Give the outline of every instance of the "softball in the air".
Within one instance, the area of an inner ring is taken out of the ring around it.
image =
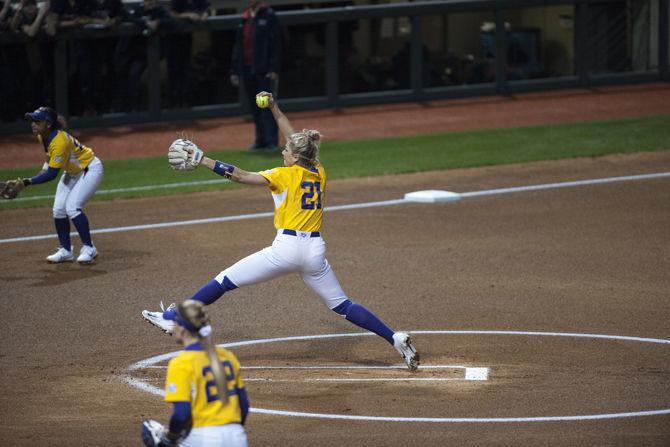
[[[256,97],[256,103],[259,108],[267,108],[269,105],[269,97],[267,96],[262,96],[260,95]]]

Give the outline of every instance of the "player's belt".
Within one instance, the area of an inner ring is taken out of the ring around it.
[[[282,229],[282,234],[294,236],[297,236],[298,232],[294,230],[286,229]],[[309,237],[320,237],[320,232],[316,231],[318,232],[300,232],[302,233],[309,234]]]

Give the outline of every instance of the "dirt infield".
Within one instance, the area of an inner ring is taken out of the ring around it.
[[[416,331],[508,331],[601,334],[654,340],[477,333],[418,333],[415,338],[425,365],[459,365],[490,368],[487,381],[441,380],[462,378],[460,370],[424,370],[412,375],[401,370],[244,370],[252,407],[305,413],[408,418],[471,418],[470,422],[341,420],[250,413],[247,428],[251,445],[265,446],[538,445],[670,446],[670,414],[641,414],[670,409],[670,177],[654,179],[472,197],[446,205],[408,204],[327,212],[323,230],[332,263],[346,291],[397,329]],[[139,424],[143,418],[169,419],[169,408],[156,396],[133,388],[121,380],[131,363],[178,349],[173,340],[141,321],[140,311],[159,302],[183,299],[232,262],[269,244],[273,236],[271,217],[227,222],[95,235],[101,258],[92,266],[46,264],[43,259],[56,245],[55,239],[0,244],[3,269],[0,274],[3,349],[0,360],[5,385],[0,413],[4,446],[140,445]],[[438,189],[465,192],[526,185],[670,171],[670,151],[338,181],[329,183],[328,206],[398,199],[411,190]],[[221,342],[360,332],[323,306],[295,276],[231,292],[210,307]],[[95,229],[271,211],[271,200],[263,189],[246,189],[179,196],[91,203],[86,209]],[[378,337],[351,337],[245,346],[234,349],[244,366],[345,366],[386,367],[400,364],[399,355]],[[49,208],[1,211],[0,239],[52,233]],[[133,373],[135,377],[159,386],[165,371],[159,368]],[[570,416],[574,420],[523,422],[498,419]],[[631,417],[588,419],[615,413]]]

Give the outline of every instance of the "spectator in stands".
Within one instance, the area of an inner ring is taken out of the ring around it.
[[[171,7],[170,11],[173,18],[177,20],[177,32],[168,36],[167,41],[167,55],[170,107],[180,107],[189,106],[187,99],[189,95],[189,78],[192,55],[192,33],[190,29],[190,24],[207,20],[209,4],[207,0],[171,0]],[[184,33],[184,28],[189,30]]]
[[[130,11],[129,21],[142,29],[142,35],[146,37],[153,35],[157,31],[160,26],[164,26],[173,22],[170,12],[160,5],[158,0],[146,0]]]
[[[50,82],[45,74],[52,64],[49,63],[51,46],[38,43],[32,39],[28,42],[18,45],[15,49],[12,64],[13,75],[17,78],[14,83],[15,95],[19,96],[19,103],[23,109],[33,109],[50,97],[48,93]],[[21,0],[10,22],[10,28],[12,32],[24,34],[31,38],[37,35],[44,25],[44,19],[50,8],[50,1],[47,0],[38,5],[36,0]]]
[[[123,6],[121,0],[95,0],[92,2],[91,21],[91,25],[93,25],[97,28],[106,28],[116,26],[121,20],[121,14]]]
[[[278,19],[273,9],[257,0],[247,0],[248,8],[243,12],[241,21],[237,29],[232,55],[230,80],[235,87],[239,86],[241,79],[255,125],[255,140],[249,149],[253,150],[266,149],[275,150],[279,146],[277,125],[269,109],[259,109],[256,105],[255,98],[257,93],[261,91],[271,92],[277,99],[280,59],[280,43],[281,37]]]
[[[75,75],[78,94],[70,97],[70,108],[73,114],[94,115],[100,110],[106,107],[112,90],[106,87],[113,84],[113,69],[111,65],[116,37],[101,39],[83,39],[70,41],[72,59],[67,62]],[[54,35],[60,30],[72,29],[85,27],[91,29],[103,29],[115,25],[119,22],[122,9],[121,0],[51,0],[51,11],[47,17],[47,31],[48,35]]]
[[[17,93],[17,89],[20,79],[13,67],[15,63],[16,59],[14,55],[18,49],[18,45],[12,44],[4,44],[0,46],[0,105],[0,119],[4,121],[12,121],[20,117],[19,113],[22,109],[18,103],[19,99]],[[8,31],[13,14],[13,9],[10,4],[12,0],[0,0],[0,33],[4,33]]]
[[[167,9],[160,5],[158,0],[146,0],[130,10],[124,20],[137,26],[141,31],[141,36],[122,36],[117,44],[114,58],[115,62],[117,86],[117,104],[116,109],[120,111],[133,111],[142,109],[142,86],[141,77],[147,66],[147,38],[151,37],[158,29],[171,26],[174,20]]]
[[[4,31],[8,29],[12,16],[12,9],[10,6],[11,0],[5,0],[4,2],[0,0],[0,32]]]
[[[70,110],[73,115],[81,114],[88,115],[95,114],[93,107],[93,59],[92,52],[95,51],[94,46],[89,44],[86,40],[79,40],[75,39],[68,42],[71,58],[68,59],[68,72],[75,76],[73,83],[77,86],[69,91],[78,93],[70,95]],[[55,36],[59,31],[80,28],[93,22],[92,16],[95,6],[92,0],[51,0],[51,8],[46,18],[46,31],[48,35]]]
[[[114,92],[115,78],[114,55],[119,36],[101,38],[86,40],[82,43],[86,45],[86,51],[90,60],[90,69],[91,77],[89,82],[91,91],[91,103],[86,105],[85,114],[96,114],[100,112],[109,110]],[[92,0],[91,22],[84,27],[88,29],[106,29],[115,27],[122,21],[123,6],[121,0]]]
[[[50,12],[47,16],[46,30],[48,34],[52,36],[56,35],[57,31],[63,29],[67,29],[78,28],[91,22],[91,14],[94,6],[91,0],[52,0]]]
[[[34,37],[42,27],[44,19],[50,8],[50,1],[48,0],[43,3],[38,7],[36,0],[21,0],[17,9],[10,23],[10,29],[15,32],[22,32],[30,37]]]
[[[352,70],[352,66],[356,65],[356,58],[358,53],[354,41],[354,34],[359,28],[359,20],[338,21],[338,46],[338,67],[339,91],[343,93],[352,92],[356,70]],[[355,2],[351,1],[343,1],[331,2],[315,5],[305,6],[305,8],[324,7],[333,8],[337,7],[342,8],[346,8],[355,6]],[[325,55],[326,39],[326,28],[321,24],[316,24],[316,40],[323,49]],[[295,26],[290,28],[295,30]],[[318,74],[323,77],[322,73]]]
[[[391,59],[391,66],[393,74],[393,80],[392,85],[400,89],[411,89],[411,42],[407,41]],[[425,44],[421,43],[422,70],[421,77],[421,83],[422,87],[430,87],[439,84],[439,73],[433,64],[429,49]]]

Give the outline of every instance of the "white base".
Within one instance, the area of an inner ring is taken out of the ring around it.
[[[484,381],[488,380],[488,368],[482,367],[477,367],[471,368],[467,367],[465,373],[465,380],[476,381]]]
[[[455,192],[440,190],[425,190],[423,191],[419,191],[408,193],[406,193],[404,199],[407,201],[425,203],[447,202],[461,200],[461,195]]]

